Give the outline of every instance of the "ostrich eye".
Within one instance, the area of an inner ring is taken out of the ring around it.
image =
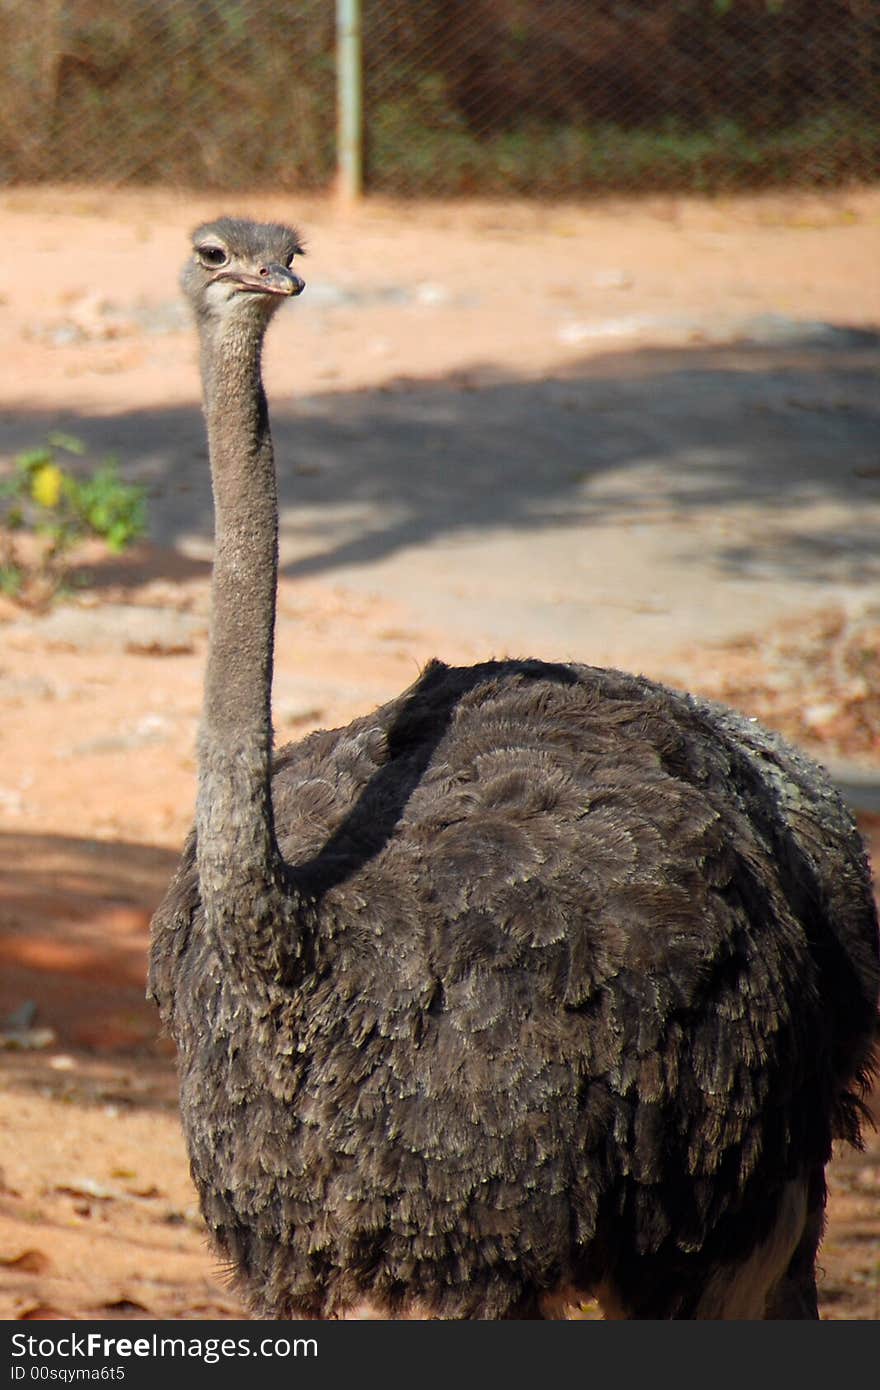
[[[211,268],[218,268],[224,265],[228,260],[228,255],[221,247],[209,245],[197,248],[197,254],[199,259],[204,266]]]
[[[287,258],[285,263],[288,268],[292,267],[297,252],[295,251],[291,251]]]

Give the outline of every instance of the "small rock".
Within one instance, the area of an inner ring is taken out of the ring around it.
[[[87,1176],[72,1180],[68,1183],[57,1185],[53,1190],[59,1194],[72,1196],[76,1198],[88,1198],[93,1200],[108,1201],[116,1200],[125,1195],[120,1189],[111,1187]]]
[[[147,715],[132,727],[114,734],[101,735],[70,746],[58,752],[60,757],[75,757],[127,751],[166,742],[171,727],[168,721],[158,716]]]
[[[83,331],[73,324],[63,324],[55,328],[47,330],[46,335],[53,346],[65,346],[82,341],[84,337]]]
[[[303,302],[306,307],[337,307],[355,302],[356,297],[354,293],[333,282],[325,281],[309,282],[307,294],[303,298]]]
[[[620,318],[602,319],[590,321],[573,321],[561,325],[557,332],[558,341],[568,345],[575,345],[593,340],[625,338],[637,337],[649,329],[664,328],[663,323],[648,315],[632,315]]]
[[[605,289],[622,290],[631,288],[634,282],[632,276],[622,269],[606,269],[595,272],[592,278],[593,287],[599,289]]]
[[[20,789],[0,786],[0,809],[15,817],[24,817],[27,811],[27,805]]]
[[[7,640],[38,638],[49,647],[78,651],[124,651],[136,654],[165,655],[184,654],[193,651],[196,637],[207,631],[206,619],[180,610],[121,604],[105,604],[94,607],[76,604],[66,604],[40,616],[23,619],[7,628]]]
[[[310,702],[299,702],[294,699],[276,704],[275,714],[277,722],[281,725],[304,723],[316,723],[324,717],[324,707]]]
[[[825,701],[806,706],[803,711],[803,722],[808,728],[818,729],[827,724],[841,714],[841,705],[835,701]]]
[[[74,1058],[67,1054],[56,1054],[48,1059],[48,1064],[51,1069],[58,1071],[69,1071],[74,1070],[76,1066],[76,1062]]]
[[[0,1050],[7,1051],[27,1051],[42,1050],[53,1045],[57,1036],[54,1030],[50,1028],[25,1028],[0,1032]]]
[[[156,336],[188,331],[191,325],[191,315],[188,304],[181,298],[154,305],[140,304],[131,310],[131,317],[140,329],[148,334]]]
[[[448,287],[436,282],[421,282],[415,288],[415,298],[417,303],[428,306],[437,306],[449,303],[452,297]]]

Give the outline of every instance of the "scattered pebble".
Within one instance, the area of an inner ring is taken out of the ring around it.
[[[83,651],[125,651],[133,654],[164,655],[187,654],[194,650],[196,639],[207,632],[207,618],[181,610],[126,604],[104,604],[97,606],[70,603],[62,605],[43,615],[26,617],[6,627],[6,637],[9,642],[39,640],[49,648]]]
[[[121,1189],[109,1186],[89,1177],[80,1177],[66,1183],[57,1185],[54,1189],[55,1193],[81,1198],[85,1197],[93,1200],[108,1201],[117,1200],[126,1195]]]
[[[113,734],[103,734],[59,750],[56,756],[63,757],[74,757],[123,752],[167,742],[172,726],[169,720],[156,714],[148,714],[140,719],[131,727]]]
[[[776,314],[741,317],[722,316],[633,314],[621,317],[567,321],[557,328],[557,341],[574,346],[594,340],[645,338],[666,342],[723,345],[750,343],[759,346],[785,346],[839,348],[874,346],[880,341],[880,334],[870,330],[840,327],[819,321],[799,320]]]
[[[415,299],[418,304],[429,306],[438,306],[448,304],[452,297],[451,293],[448,288],[440,283],[427,281],[417,284],[415,292]]]
[[[68,1054],[56,1054],[48,1059],[48,1063],[49,1067],[56,1071],[73,1071],[76,1067],[76,1062],[74,1058]]]
[[[29,1051],[42,1050],[51,1046],[55,1043],[57,1036],[52,1028],[43,1027],[39,1028],[24,1028],[4,1031],[0,1031],[0,1051]]]
[[[123,307],[95,292],[74,294],[65,302],[61,317],[31,322],[24,327],[23,336],[48,343],[56,348],[89,342],[99,342],[134,336],[140,333],[155,336],[189,331],[191,324],[188,308],[181,298],[154,304],[141,302]]]
[[[633,277],[625,271],[620,269],[606,269],[595,272],[592,278],[593,288],[602,289],[622,290],[631,288],[634,283]]]

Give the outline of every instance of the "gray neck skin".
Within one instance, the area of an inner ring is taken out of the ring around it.
[[[277,492],[267,408],[260,373],[262,334],[244,323],[200,321],[202,373],[215,510],[215,551],[212,586],[212,613],[202,721],[199,734],[199,768],[197,810],[197,858],[202,900],[208,924],[235,954],[278,950],[278,929],[292,906],[285,885],[284,865],[275,838],[270,784],[271,740],[271,694],[277,566]]]

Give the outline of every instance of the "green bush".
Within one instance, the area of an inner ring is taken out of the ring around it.
[[[20,453],[14,460],[12,476],[0,483],[0,590],[26,606],[43,607],[68,585],[70,551],[86,538],[102,538],[111,552],[119,552],[144,533],[146,526],[146,490],[119,478],[117,461],[107,457],[91,473],[75,474],[58,462],[61,455],[84,456],[85,446],[78,438],[58,433],[50,435],[46,445]],[[25,548],[18,542],[24,533],[36,538],[37,545]]]
[[[843,111],[831,111],[792,126],[759,133],[728,119],[695,131],[670,118],[653,128],[626,128],[611,124],[559,127],[536,121],[482,140],[449,122],[420,123],[413,107],[403,103],[379,107],[371,134],[370,187],[390,193],[422,193],[427,185],[436,196],[475,195],[572,196],[633,191],[709,193],[786,186],[832,186],[854,179],[869,179],[880,166],[880,123],[872,125]]]

